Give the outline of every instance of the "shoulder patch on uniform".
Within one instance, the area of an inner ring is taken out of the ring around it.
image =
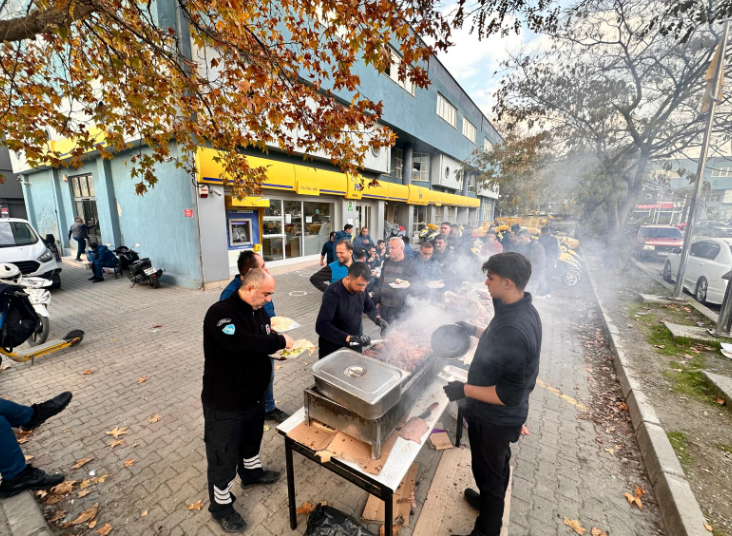
[[[232,335],[235,333],[235,329],[236,329],[234,324],[228,324],[222,329],[223,333],[224,333],[228,335]]]
[[[227,324],[231,323],[231,319],[229,318],[225,318],[220,320],[217,322],[217,327],[219,327],[225,324]]]

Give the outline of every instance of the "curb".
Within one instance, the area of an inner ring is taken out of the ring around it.
[[[601,318],[603,330],[615,357],[613,363],[621,388],[622,394],[626,400],[644,464],[650,480],[668,536],[708,536],[709,532],[703,527],[706,521],[692,490],[686,479],[680,464],[652,405],[644,394],[636,373],[633,369],[624,353],[624,345],[619,332],[604,308],[597,292],[590,270],[585,267]],[[636,263],[639,268],[647,273],[645,269]]]
[[[0,500],[0,518],[4,517],[6,522],[4,528],[0,528],[0,534],[11,536],[53,536],[53,532],[49,528],[44,518],[40,508],[30,491],[25,491],[20,494],[10,498]]]

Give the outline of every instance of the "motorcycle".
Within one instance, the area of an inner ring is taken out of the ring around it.
[[[576,286],[582,278],[582,266],[583,260],[577,253],[563,246],[561,248],[562,251],[558,259],[557,266],[557,270],[563,283],[567,286],[572,287]]]
[[[25,292],[28,296],[29,300],[37,314],[39,319],[38,327],[27,341],[30,346],[35,346],[43,344],[47,341],[50,330],[50,316],[48,310],[48,306],[51,300],[51,293],[47,288],[52,286],[53,281],[38,277],[22,277],[18,285],[23,287]]]
[[[122,271],[127,270],[129,279],[132,281],[132,288],[136,284],[148,284],[154,289],[160,288],[160,278],[163,275],[164,269],[158,269],[154,268],[149,258],[140,258],[137,252],[130,248],[124,246],[120,246],[114,250],[120,261],[120,266]],[[138,243],[132,247],[139,247]]]

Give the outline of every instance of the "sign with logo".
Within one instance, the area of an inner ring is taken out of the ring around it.
[[[193,210],[191,209],[184,209],[184,213],[185,217],[190,218],[194,217],[193,216]]]
[[[355,210],[353,201],[349,201],[347,207],[347,211],[349,211],[351,212]]]
[[[414,205],[429,205],[428,194],[428,189],[419,186],[409,185],[408,188],[409,188],[408,203]]]
[[[302,179],[297,179],[296,189],[296,193],[302,195],[308,195],[319,196],[320,189],[316,181],[312,180]]]

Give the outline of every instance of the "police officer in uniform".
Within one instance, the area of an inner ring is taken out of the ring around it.
[[[262,268],[254,268],[243,276],[240,288],[230,297],[211,306],[205,316],[203,340],[205,361],[204,366],[202,400],[205,425],[204,438],[208,463],[209,511],[225,532],[233,533],[244,532],[247,524],[232,506],[235,499],[231,489],[238,472],[242,487],[276,482],[279,478],[279,472],[263,469],[260,451],[265,414],[264,394],[269,382],[272,367],[269,355],[281,349],[292,347],[293,341],[288,335],[275,333],[271,328],[269,317],[263,306],[270,301],[276,285],[273,277]]]

